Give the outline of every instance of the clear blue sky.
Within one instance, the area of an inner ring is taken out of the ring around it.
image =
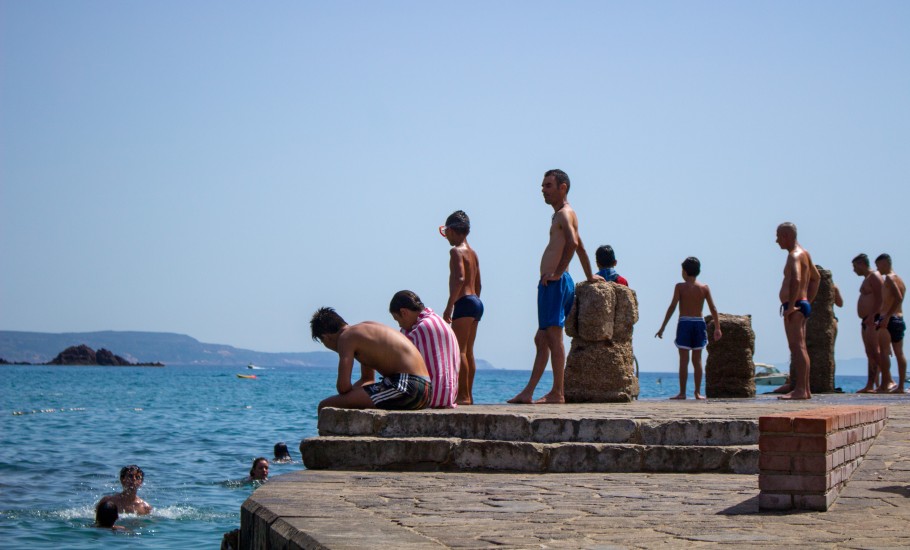
[[[168,331],[264,352],[321,350],[309,337],[308,317],[321,305],[333,305],[351,323],[372,319],[395,326],[386,309],[394,291],[411,288],[430,306],[442,310],[447,294],[448,246],[435,230],[454,209],[467,210],[473,224],[470,242],[480,254],[486,309],[476,344],[477,354],[501,368],[531,368],[538,269],[552,211],[538,192],[544,170],[559,167],[572,177],[571,202],[579,214],[581,235],[590,250],[607,243],[616,247],[620,270],[638,293],[642,312],[634,343],[643,371],[675,371],[677,356],[671,339],[654,340],[685,256],[698,255],[721,312],[753,315],[757,362],[784,362],[788,353],[776,302],[785,255],[774,242],[777,223],[793,220],[816,262],[831,269],[847,300],[836,355],[842,359],[863,356],[854,301],[860,280],[850,270],[854,254],[891,252],[896,271],[910,276],[907,212],[910,163],[910,3],[906,2],[227,2],[1,1],[0,22],[0,329],[57,332],[107,330]],[[581,266],[574,260],[569,271],[581,281]]]

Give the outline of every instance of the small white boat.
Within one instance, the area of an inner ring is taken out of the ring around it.
[[[257,366],[252,363],[251,363],[247,365],[247,367],[248,369],[263,370],[263,367],[261,367]]]
[[[786,383],[789,377],[787,373],[780,372],[777,368],[772,365],[761,363],[755,363],[755,381],[756,385],[782,385]]]

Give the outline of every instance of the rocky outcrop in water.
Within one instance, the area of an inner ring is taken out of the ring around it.
[[[576,285],[575,301],[566,323],[566,333],[573,338],[566,363],[565,384],[565,402],[629,402],[639,395],[639,384],[636,376],[632,343],[633,325],[638,321],[638,306],[636,293],[626,286],[604,281],[589,282],[585,281]]]
[[[755,336],[751,326],[751,315],[740,316],[718,313],[722,335],[719,341],[714,341],[713,319],[710,315],[705,318],[708,328],[708,335],[705,389],[707,398],[745,398],[754,397],[756,392],[754,377],[755,369],[753,358],[755,343]]]
[[[75,365],[116,366],[164,366],[160,363],[132,363],[120,356],[108,350],[103,348],[97,351],[83,344],[84,345],[72,346],[59,353],[54,359],[47,363],[49,365]]]

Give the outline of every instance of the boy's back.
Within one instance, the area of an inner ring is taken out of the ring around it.
[[[697,281],[687,281],[676,285],[676,290],[679,300],[679,315],[686,317],[701,317],[707,293],[707,286]]]

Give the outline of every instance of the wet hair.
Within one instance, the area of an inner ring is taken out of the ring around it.
[[[611,267],[616,262],[615,253],[611,245],[601,245],[596,251],[595,255],[597,265],[605,267]]]
[[[682,264],[682,267],[686,274],[694,277],[700,275],[700,261],[695,257],[687,257]]]
[[[274,447],[274,458],[277,460],[283,460],[291,458],[288,448],[285,442],[277,442]]]
[[[334,334],[340,331],[342,327],[347,325],[343,318],[331,307],[322,307],[315,312],[310,322],[312,335],[313,340],[321,340],[323,335],[330,334]]]
[[[117,505],[111,501],[106,501],[98,505],[96,509],[95,521],[97,526],[109,528],[113,527],[119,517]]]
[[[470,232],[470,220],[467,214],[461,210],[457,210],[447,217],[445,224],[446,228],[463,235],[468,235]]]
[[[251,478],[254,474],[256,466],[259,462],[264,462],[268,465],[268,460],[264,457],[258,457],[253,460],[253,461],[250,472],[250,474]]]
[[[784,222],[779,225],[777,229],[782,229],[792,233],[794,237],[797,235],[797,228],[795,224],[791,222]]]
[[[875,261],[877,263],[882,262],[886,262],[890,265],[892,262],[891,257],[888,253],[883,253],[878,256]]]
[[[546,171],[544,177],[554,176],[558,185],[565,184],[567,187],[567,194],[570,188],[570,181],[569,177],[563,170],[557,169],[553,169]]]
[[[394,295],[390,303],[389,308],[390,313],[398,313],[400,309],[407,309],[413,311],[420,312],[424,310],[425,306],[417,295],[413,292],[409,290],[401,290]]]
[[[133,464],[133,465],[124,466],[120,471],[119,475],[119,479],[122,481],[128,474],[132,474],[137,473],[141,476],[139,477],[144,480],[144,473],[141,468],[137,465]]]
[[[870,261],[868,257],[865,253],[859,253],[852,261],[852,263],[859,263],[868,267],[870,266]]]

